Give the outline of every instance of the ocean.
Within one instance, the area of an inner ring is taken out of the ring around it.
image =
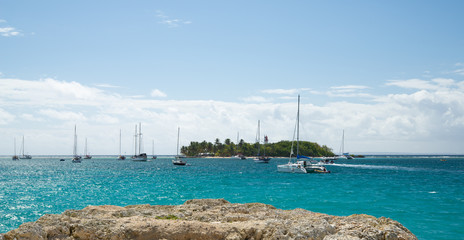
[[[283,209],[303,208],[311,211],[340,216],[355,214],[367,214],[379,217],[384,216],[398,221],[410,230],[420,239],[464,239],[464,156],[381,156],[339,161],[335,164],[326,167],[333,173],[327,174],[294,174],[277,172],[277,165],[286,163],[289,159],[272,159],[269,164],[257,164],[250,160],[214,159],[188,159],[189,166],[174,166],[169,158],[161,158],[147,162],[120,161],[113,157],[98,157],[78,163],[72,163],[68,155],[65,162],[59,161],[60,157],[35,157],[30,160],[11,161],[11,157],[0,158],[0,234],[14,229],[24,222],[34,221],[44,214],[58,214],[67,209],[81,209],[89,205],[115,205],[122,206],[138,204],[167,205],[181,204],[189,199],[200,198],[223,198],[233,203],[261,202]]]

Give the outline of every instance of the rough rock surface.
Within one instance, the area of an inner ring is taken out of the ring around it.
[[[115,206],[89,206],[81,210],[68,210],[61,214],[52,214],[44,215],[35,222],[24,223],[19,228],[4,234],[0,238],[8,240],[18,239],[106,239],[110,240],[131,239],[177,239],[181,240],[192,239],[255,239],[322,239],[326,240],[341,239],[386,239],[390,240],[403,239],[418,239],[410,231],[396,221],[383,217],[377,218],[366,215],[353,215],[345,217],[332,216],[308,211],[303,209],[285,210],[277,209],[273,206],[259,203],[237,204],[232,204],[223,199],[187,200],[183,205],[171,206],[136,205],[123,207]]]

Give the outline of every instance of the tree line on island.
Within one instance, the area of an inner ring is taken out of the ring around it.
[[[181,153],[189,157],[204,157],[208,156],[213,157],[229,157],[234,155],[255,156],[257,155],[258,143],[246,143],[243,139],[237,144],[228,139],[226,139],[223,143],[217,138],[214,143],[205,141],[199,142],[192,141],[189,146],[181,146]],[[306,141],[300,141],[299,148],[300,155],[319,157],[331,157],[335,155],[330,148],[325,145],[321,146],[317,143]],[[289,157],[292,141],[281,141],[276,143],[261,144],[260,149],[261,156],[265,152],[267,156],[274,157]],[[294,152],[296,155],[296,141],[294,144]]]

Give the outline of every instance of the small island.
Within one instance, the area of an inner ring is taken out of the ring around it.
[[[234,155],[255,156],[257,153],[258,143],[246,143],[243,139],[237,144],[228,139],[221,143],[220,139],[216,139],[214,143],[205,141],[199,142],[192,141],[189,146],[183,146],[181,149],[181,153],[189,157],[229,157]],[[325,145],[321,146],[317,143],[306,141],[300,141],[299,146],[299,150],[301,155],[317,157],[331,157],[335,156],[331,149]],[[261,144],[261,154],[265,153],[267,156],[274,157],[288,157],[290,154],[290,150],[292,145],[292,141],[280,141],[275,143]],[[296,145],[294,145],[294,150],[296,153]]]

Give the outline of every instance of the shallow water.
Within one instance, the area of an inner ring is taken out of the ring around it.
[[[67,209],[81,209],[89,205],[116,205],[123,206],[137,204],[171,205],[180,204],[189,199],[198,198],[223,198],[234,203],[259,202],[270,204],[283,209],[303,208],[312,211],[342,216],[362,213],[371,215],[388,217],[398,221],[408,228],[420,239],[464,239],[464,158],[450,157],[443,161],[436,157],[380,157],[340,161],[327,167],[333,173],[329,174],[294,174],[277,172],[277,164],[287,163],[287,159],[272,159],[269,164],[257,164],[250,160],[212,159],[189,159],[190,166],[173,166],[170,159],[159,159],[148,162],[119,161],[115,159],[106,157],[85,160],[81,163],[72,163],[69,158],[61,163],[58,158],[43,157],[26,160],[13,161],[9,158],[0,158],[0,232],[5,232],[18,227],[21,223],[36,220],[41,216],[48,213],[60,213]]]

